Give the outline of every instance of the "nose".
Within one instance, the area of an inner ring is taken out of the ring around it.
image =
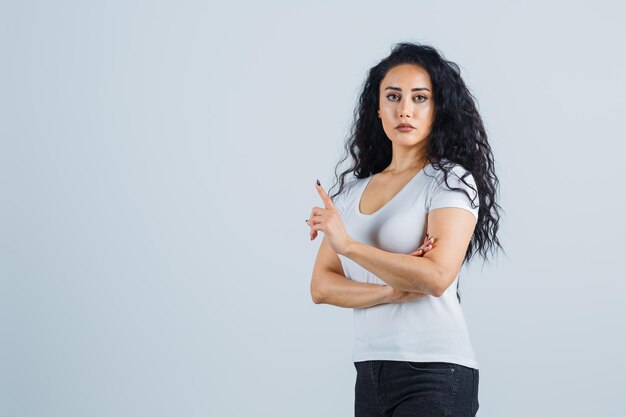
[[[413,106],[410,100],[410,95],[408,98],[404,98],[401,102],[399,109],[401,119],[402,117],[407,118],[412,117],[413,113]]]

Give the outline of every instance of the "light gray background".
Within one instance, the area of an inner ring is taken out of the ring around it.
[[[312,303],[309,291],[312,266],[321,238],[310,243],[305,218],[320,201],[313,184],[317,177],[328,190],[366,71],[401,41],[429,42],[461,67],[463,77],[479,101],[497,163],[503,209],[500,237],[508,253],[482,267],[478,260],[461,271],[462,304],[480,366],[479,416],[615,416],[626,409],[624,222],[625,83],[624,8],[617,2],[491,2],[359,1],[302,3],[234,1],[231,5],[204,2],[122,2],[0,2],[0,138],[0,416],[350,416],[353,412],[355,371],[352,362],[352,310]]]

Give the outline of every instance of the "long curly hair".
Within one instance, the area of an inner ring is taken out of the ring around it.
[[[443,170],[446,186],[450,189],[463,191],[467,194],[463,189],[449,187],[448,176],[454,163],[462,165],[474,178],[477,190],[463,179],[461,180],[479,194],[479,214],[476,227],[464,258],[464,263],[469,262],[477,251],[488,262],[488,251],[496,252],[498,247],[503,249],[497,237],[500,217],[496,196],[499,184],[494,167],[494,160],[482,119],[475,104],[475,99],[462,79],[458,65],[445,59],[433,46],[403,42],[395,45],[389,55],[369,70],[369,74],[363,86],[358,105],[354,112],[354,120],[345,145],[345,153],[335,168],[335,182],[330,190],[339,185],[338,191],[329,196],[333,199],[344,190],[346,174],[352,173],[356,179],[366,178],[382,171],[392,162],[392,143],[386,135],[377,114],[379,106],[379,91],[382,80],[390,69],[401,64],[415,64],[424,68],[431,77],[435,107],[433,124],[427,140],[425,157],[435,170]],[[338,175],[339,168],[350,155],[352,159],[352,166]]]

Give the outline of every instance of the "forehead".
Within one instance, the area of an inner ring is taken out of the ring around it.
[[[401,88],[408,91],[414,87],[427,87],[432,91],[431,79],[429,73],[421,66],[413,64],[401,64],[390,69],[386,74],[381,83],[383,89],[390,85]]]

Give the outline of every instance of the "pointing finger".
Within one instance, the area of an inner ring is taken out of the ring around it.
[[[321,185],[321,184],[318,179],[317,181],[316,179],[316,188],[318,192],[324,203],[325,208],[327,209],[334,208],[334,205],[332,201]]]

